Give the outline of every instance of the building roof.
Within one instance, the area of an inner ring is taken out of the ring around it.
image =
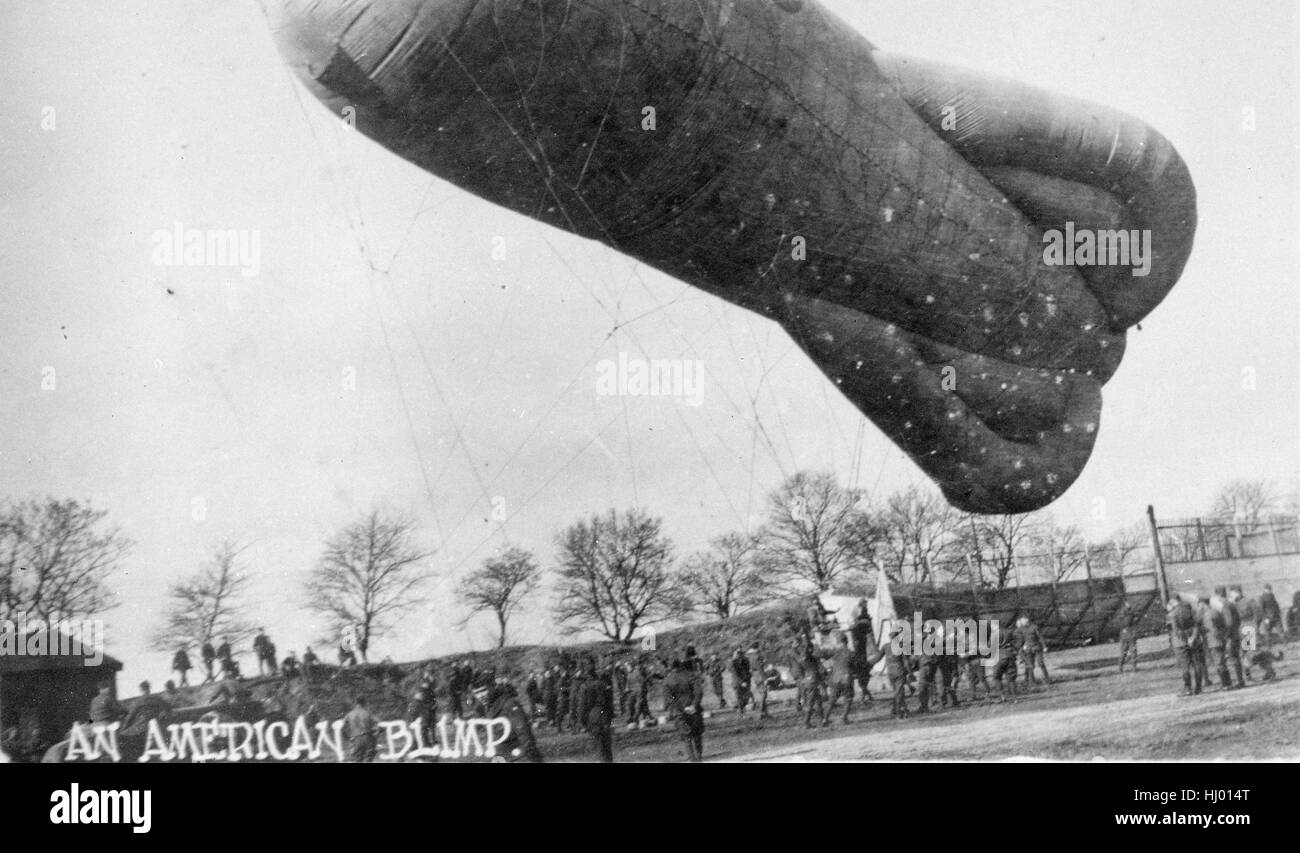
[[[6,649],[0,644],[0,676],[21,672],[85,669],[121,671],[123,663],[104,653],[98,663],[90,663],[86,655],[28,654],[8,654]],[[57,643],[64,649],[72,648],[73,638],[63,631],[53,632],[50,640]],[[34,631],[28,634],[29,638]]]

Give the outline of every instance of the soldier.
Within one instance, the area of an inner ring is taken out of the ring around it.
[[[209,639],[202,644],[201,651],[201,657],[205,670],[206,675],[203,683],[206,684],[214,680],[215,676],[214,671],[214,662],[217,656],[216,652]]]
[[[853,682],[854,678],[853,653],[849,646],[849,638],[841,632],[837,640],[837,646],[830,658],[830,690],[829,701],[822,720],[823,727],[829,725],[830,718],[840,697],[844,697],[845,703],[842,723],[848,724],[854,697]]]
[[[1270,633],[1273,629],[1282,630],[1283,618],[1279,603],[1274,595],[1271,584],[1265,584],[1259,599],[1261,625],[1264,620],[1268,620]]]
[[[675,724],[684,744],[689,762],[698,762],[702,760],[702,750],[704,726],[702,708],[703,688],[701,680],[692,672],[690,665],[681,660],[673,660],[672,670],[665,680],[663,686],[666,714]]]
[[[553,664],[543,672],[541,688],[544,713],[543,718],[546,724],[554,728],[558,726],[558,675]]]
[[[1017,621],[1016,635],[1024,665],[1027,685],[1036,685],[1035,670],[1041,668],[1045,685],[1051,685],[1051,680],[1046,667],[1045,656],[1047,648],[1038,626],[1027,616],[1022,616]]]
[[[343,730],[347,743],[347,760],[356,763],[366,763],[375,761],[377,753],[379,726],[377,721],[367,708],[366,697],[358,695],[354,701],[352,710],[345,716]]]
[[[539,678],[536,670],[529,673],[525,686],[524,693],[528,703],[528,710],[530,719],[536,718],[539,710],[542,704],[542,694],[539,682]]]
[[[579,669],[577,664],[571,664],[570,699],[566,712],[570,731],[577,733],[585,730],[585,724],[581,712],[581,683],[583,679],[583,672]]]
[[[1226,655],[1227,633],[1226,622],[1222,613],[1211,607],[1208,597],[1201,597],[1200,620],[1207,665],[1216,668],[1222,690],[1234,689],[1227,665]]]
[[[597,671],[595,661],[589,657],[584,661],[582,674],[576,692],[578,703],[576,717],[582,727],[592,736],[600,762],[613,763],[612,740],[612,722],[614,714],[612,686],[609,679],[601,676]]]
[[[1244,687],[1241,641],[1241,618],[1234,597],[1228,593],[1224,586],[1217,586],[1214,593],[1221,602],[1219,610],[1222,616],[1224,624],[1225,655],[1226,661],[1235,677],[1235,683],[1238,688]]]
[[[508,736],[499,746],[506,755],[529,763],[543,763],[543,758],[537,744],[530,720],[514,691],[508,684],[497,684],[490,687],[484,688],[481,703],[486,709],[486,716],[493,718],[505,718],[509,721],[510,729]]]
[[[150,684],[147,680],[138,684],[142,695],[135,700],[123,719],[121,729],[122,733],[128,735],[143,735],[147,731],[148,723],[153,720],[163,720],[170,711],[172,706],[162,697],[152,693]]]
[[[628,702],[630,698],[628,668],[625,660],[612,665],[612,672],[616,701],[616,712],[621,716],[626,715]]]
[[[999,685],[1000,701],[1004,702],[1014,697],[1017,691],[1018,657],[1019,650],[1017,634],[1013,631],[998,631],[999,639],[998,658],[994,668],[993,679]]]
[[[821,719],[826,719],[825,702],[825,680],[821,662],[817,656],[811,641],[805,641],[802,646],[804,677],[802,688],[804,704],[805,728],[811,728],[814,715]]]
[[[961,664],[965,671],[967,682],[971,692],[971,701],[978,697],[978,687],[982,685],[985,691],[986,697],[991,695],[992,691],[985,672],[984,659],[978,654],[969,654],[961,657]]]
[[[940,688],[940,707],[950,706],[955,708],[960,705],[956,689],[961,669],[959,657],[949,649],[943,649],[938,657],[938,673]]]
[[[305,650],[302,662],[302,670],[305,681],[311,683],[313,677],[315,665],[320,661],[309,644]]]
[[[264,628],[259,627],[258,632],[253,641],[253,648],[258,665],[259,675],[263,675],[267,674],[265,668],[267,657],[267,646],[270,639],[266,636]]]
[[[922,641],[922,648],[915,651],[916,670],[919,705],[916,714],[924,714],[929,712],[934,693],[934,685],[940,676],[939,668],[940,660],[943,656],[941,644],[936,652],[934,647],[927,648],[926,643]],[[937,642],[942,643],[942,632],[936,635]]]
[[[906,693],[909,665],[908,657],[903,651],[904,646],[902,642],[904,632],[910,630],[905,624],[900,623],[893,626],[888,637],[883,638],[885,642],[883,650],[886,665],[885,670],[890,683],[892,695],[891,708],[891,716],[900,719],[909,716],[906,701]]]
[[[744,716],[746,706],[750,703],[750,684],[752,673],[749,662],[741,649],[737,647],[732,654],[731,666],[737,711],[739,716]]]
[[[797,635],[791,642],[789,658],[789,666],[791,677],[796,689],[796,713],[802,713],[804,702],[803,689],[805,677],[805,666],[803,648],[806,638]]]
[[[1167,620],[1170,631],[1171,643],[1177,660],[1181,667],[1184,686],[1183,696],[1188,696],[1201,693],[1202,687],[1202,673],[1197,661],[1198,636],[1199,630],[1194,612],[1190,604],[1175,597],[1169,602]]]
[[[750,671],[751,677],[753,703],[759,711],[759,719],[769,719],[771,715],[767,711],[768,688],[766,660],[756,644],[752,644],[749,649],[746,656]]]
[[[1123,674],[1125,663],[1131,659],[1133,672],[1136,672],[1138,663],[1136,625],[1138,619],[1137,615],[1127,601],[1122,606],[1119,616],[1120,631],[1119,672]]]
[[[179,681],[182,686],[188,686],[188,671],[193,668],[185,646],[180,646],[174,655],[172,661],[172,671],[179,673]]]
[[[216,654],[221,664],[222,674],[223,678],[229,678],[242,679],[239,669],[234,659],[232,647],[228,637],[224,637],[222,643],[217,647]]]
[[[295,651],[291,651],[281,664],[281,673],[285,679],[292,679],[298,677],[301,673],[300,665]]]
[[[714,653],[709,656],[707,664],[707,670],[712,690],[719,704],[720,710],[728,707],[725,697],[724,680],[725,667],[718,654]]]
[[[438,685],[432,664],[426,664],[422,671],[420,679],[408,708],[408,721],[420,721],[420,729],[428,743],[436,742],[435,730],[438,714],[437,699]]]
[[[867,599],[862,598],[853,611],[853,619],[849,635],[851,648],[854,654],[854,662],[855,676],[862,690],[863,700],[870,703],[872,697],[869,690],[869,681],[872,667],[879,658],[871,660],[872,648],[874,644],[873,627]]]

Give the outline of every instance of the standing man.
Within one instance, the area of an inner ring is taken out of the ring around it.
[[[528,704],[529,715],[530,719],[536,718],[539,710],[542,704],[542,697],[538,675],[536,671],[529,672],[524,691]]]
[[[811,640],[806,640],[802,645],[801,651],[803,658],[804,675],[803,688],[805,728],[813,728],[812,719],[815,717],[826,719],[825,702],[825,681],[821,662],[818,658]]]
[[[867,598],[861,598],[855,608],[849,635],[851,648],[854,658],[855,675],[862,690],[863,699],[866,703],[871,701],[869,682],[872,668],[879,659],[874,641],[874,631]]]
[[[1196,661],[1198,640],[1197,636],[1198,628],[1194,612],[1190,604],[1176,597],[1169,602],[1167,620],[1169,626],[1171,642],[1176,660],[1181,666],[1184,688],[1183,695],[1188,696],[1201,693],[1202,688],[1202,672]]]
[[[1137,640],[1136,631],[1137,615],[1127,601],[1123,605],[1119,616],[1120,628],[1120,643],[1119,672],[1123,674],[1126,661],[1131,660],[1133,672],[1137,672],[1138,659],[1137,654]]]
[[[553,664],[544,671],[542,679],[542,696],[544,711],[544,719],[548,726],[558,727],[558,679],[555,667]]]
[[[543,763],[543,757],[538,747],[532,727],[531,721],[509,685],[497,684],[484,690],[480,701],[486,709],[486,716],[493,718],[507,718],[510,724],[510,733],[500,747],[509,756],[529,763]]]
[[[736,648],[733,653],[731,661],[731,666],[737,711],[739,716],[744,716],[746,706],[750,703],[750,683],[752,674],[749,662],[741,648]]]
[[[266,635],[264,628],[260,627],[253,641],[253,648],[258,666],[259,676],[267,674],[265,667],[267,656],[266,652],[269,639]]]
[[[172,671],[179,673],[179,682],[181,686],[188,686],[188,672],[192,667],[187,651],[186,647],[182,645],[177,650],[173,657],[172,664]]]
[[[1244,687],[1241,634],[1242,621],[1237,604],[1238,596],[1234,594],[1229,594],[1224,586],[1216,587],[1216,593],[1224,602],[1221,609],[1225,625],[1226,637],[1226,643],[1225,647],[1227,660],[1235,676],[1237,688]]]
[[[792,680],[796,690],[796,712],[802,714],[805,700],[804,693],[804,684],[806,672],[805,656],[803,650],[805,638],[797,635],[791,642],[789,665]]]
[[[203,683],[206,684],[214,680],[215,675],[214,670],[214,665],[217,655],[216,651],[209,638],[202,644],[201,651],[201,657],[205,670],[206,675]]]
[[[1016,635],[1024,662],[1027,684],[1032,685],[1036,684],[1035,669],[1041,669],[1043,676],[1044,684],[1051,686],[1051,680],[1047,670],[1045,660],[1046,644],[1037,625],[1027,616],[1022,616],[1017,621]]]
[[[302,670],[305,681],[310,684],[312,681],[315,667],[319,660],[309,644],[306,648],[302,661]]]
[[[848,724],[853,702],[854,693],[853,682],[854,676],[853,653],[849,646],[849,638],[841,632],[837,640],[837,646],[830,658],[830,698],[822,720],[822,727],[829,725],[831,716],[840,697],[845,697],[845,704],[842,723]]]
[[[612,738],[612,723],[614,714],[612,686],[609,679],[602,677],[597,670],[595,662],[590,656],[584,660],[581,679],[575,692],[578,703],[576,716],[579,723],[592,737],[601,763],[613,763]]]
[[[714,652],[708,659],[707,670],[712,690],[719,703],[719,708],[724,710],[727,706],[724,688],[724,679],[725,667],[719,656]]]
[[[693,673],[689,664],[676,658],[672,664],[672,670],[663,683],[663,689],[667,716],[674,722],[684,744],[689,762],[698,762],[702,760],[704,723],[702,709],[703,687],[701,680]]]
[[[759,711],[759,719],[769,719],[770,715],[767,710],[768,686],[766,660],[756,643],[750,646],[746,656],[751,675],[753,703]]]
[[[347,757],[349,762],[360,763],[372,762],[376,759],[379,728],[378,722],[368,709],[365,697],[360,695],[355,698],[352,710],[345,716],[343,729],[347,744]]]
[[[993,679],[999,685],[999,700],[1005,702],[1014,697],[1017,691],[1018,653],[1018,637],[1015,631],[1002,631],[999,625],[999,635],[998,658],[994,668]]]
[[[617,701],[616,711],[621,715],[626,715],[628,703],[630,699],[628,665],[626,661],[620,661],[613,665],[614,688]]]
[[[1209,667],[1216,668],[1222,690],[1231,690],[1233,686],[1227,665],[1226,653],[1227,637],[1226,621],[1222,613],[1211,606],[1208,598],[1202,597],[1199,615],[1201,631],[1204,637],[1204,645],[1207,667],[1207,677]]]
[[[1264,629],[1270,632],[1275,628],[1281,631],[1284,625],[1281,608],[1273,592],[1271,584],[1265,584],[1262,592],[1259,597],[1260,617],[1261,621],[1268,620],[1269,626]]]

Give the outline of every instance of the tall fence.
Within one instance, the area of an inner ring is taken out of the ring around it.
[[[1280,516],[1252,522],[1197,518],[1160,521],[1156,527],[1165,564],[1237,558],[1300,554],[1300,528],[1295,517]]]

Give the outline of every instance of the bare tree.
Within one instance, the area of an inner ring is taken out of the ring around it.
[[[40,619],[88,617],[115,607],[113,595],[106,582],[133,545],[116,527],[101,527],[108,513],[71,499],[59,500],[52,497],[0,506],[0,618],[9,618],[21,612]]]
[[[559,570],[558,597],[554,613],[566,634],[596,629],[613,641],[628,643],[638,628],[661,622],[681,614],[687,606],[669,571],[672,544],[662,530],[662,520],[634,508],[620,514],[611,509],[608,513],[576,522],[560,533],[557,539]]]
[[[1258,529],[1267,518],[1269,513],[1278,508],[1279,496],[1271,483],[1258,480],[1236,480],[1222,487],[1214,498],[1211,512],[1214,517],[1228,523],[1233,523],[1240,527],[1242,533],[1250,533]]]
[[[164,616],[164,623],[151,638],[151,647],[158,651],[169,651],[181,646],[201,645],[217,638],[229,638],[233,646],[253,635],[255,629],[248,618],[247,594],[249,587],[249,577],[238,561],[244,549],[232,540],[224,540],[214,548],[210,561],[191,576],[172,585],[168,593],[170,601]]]
[[[958,536],[959,514],[936,492],[913,486],[890,495],[878,518],[883,532],[878,549],[884,569],[891,580],[901,582],[908,580],[923,582],[931,580],[949,556],[960,556],[954,547]]]
[[[697,552],[687,559],[679,575],[679,579],[695,611],[726,619],[764,604],[773,598],[771,562],[761,558],[759,540],[755,535],[733,532],[714,538],[708,550]]]
[[[457,589],[457,597],[470,609],[471,615],[491,611],[495,616],[499,626],[498,649],[506,645],[508,619],[521,605],[524,599],[535,591],[540,581],[540,568],[531,552],[518,548],[510,548],[498,557],[485,559],[483,567],[462,579]]]
[[[325,616],[335,634],[354,631],[358,650],[364,662],[372,639],[390,631],[397,617],[427,601],[422,591],[431,576],[422,565],[432,554],[414,546],[415,521],[402,516],[387,515],[379,510],[374,510],[325,541],[325,551],[305,582],[308,609]]]
[[[869,567],[863,561],[864,548],[854,526],[860,514],[857,494],[841,486],[832,474],[825,472],[797,472],[769,496],[769,521],[761,533],[762,552],[775,578],[792,592],[809,588],[822,591],[830,589],[837,581]]]

